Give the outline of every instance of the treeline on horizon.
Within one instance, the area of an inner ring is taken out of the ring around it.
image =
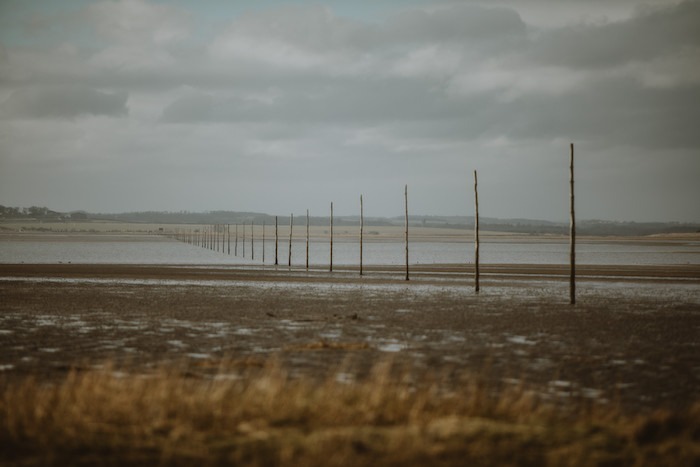
[[[48,222],[96,221],[161,224],[239,224],[274,225],[276,216],[262,213],[231,211],[188,212],[148,211],[118,213],[90,213],[83,211],[76,211],[65,213],[52,210],[46,207],[8,207],[0,205],[0,221],[18,220]],[[640,236],[667,233],[700,233],[700,223],[662,222],[633,222],[590,220],[582,220],[577,223],[577,232],[581,235],[604,236]],[[568,234],[568,223],[528,219],[504,219],[479,217],[481,230],[511,233],[540,234]],[[409,225],[436,228],[469,229],[474,228],[474,218],[470,216],[454,216],[410,215]],[[400,217],[365,217],[365,226],[402,226],[405,218]],[[359,216],[334,216],[334,226],[353,226],[359,224]],[[313,226],[324,226],[329,224],[329,216],[310,216],[309,223]],[[289,216],[278,216],[277,221],[282,225],[289,225]],[[305,215],[295,216],[295,224],[306,224]]]

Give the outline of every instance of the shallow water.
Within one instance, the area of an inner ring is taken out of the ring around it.
[[[241,244],[237,257],[233,246],[229,255],[227,246],[218,252],[159,237],[145,236],[140,238],[131,237],[126,241],[54,241],[45,239],[31,240],[0,240],[0,264],[28,263],[33,264],[72,263],[104,264],[193,264],[230,265],[275,264],[275,241],[256,242],[254,246],[254,261],[251,257],[249,244],[244,259]],[[603,265],[655,265],[700,264],[700,245],[689,243],[668,245],[610,242],[602,242],[577,244],[577,263]],[[559,242],[503,242],[491,243],[481,242],[480,261],[484,264],[567,264],[569,244]],[[409,263],[416,264],[472,263],[474,259],[474,245],[470,242],[411,242],[409,246]],[[363,265],[400,265],[405,263],[405,245],[400,242],[370,242],[364,244]],[[333,263],[338,266],[359,265],[359,246],[357,242],[335,242],[333,252]],[[328,242],[311,242],[309,249],[309,261],[311,265],[328,265],[330,260],[330,247]],[[306,244],[301,241],[292,244],[292,265],[303,266],[306,261]],[[278,250],[278,264],[287,266],[289,254],[288,243],[280,242]]]

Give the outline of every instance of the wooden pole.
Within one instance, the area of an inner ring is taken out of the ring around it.
[[[363,274],[363,231],[364,227],[363,208],[363,197],[364,196],[360,195],[360,250],[359,273],[361,277]]]
[[[278,218],[279,217],[275,216],[275,259],[274,263],[277,267],[278,263]]]
[[[265,261],[265,226],[265,221],[263,221],[262,226],[262,262],[264,265]]]
[[[234,251],[234,255],[237,256],[238,256],[238,224],[235,224],[235,236]]]
[[[254,260],[254,221],[251,221],[251,260]]]
[[[309,268],[309,223],[310,225],[309,216],[309,211],[307,208],[306,213],[306,261],[305,266],[307,271]]]
[[[408,214],[408,194],[407,185],[405,185],[405,267],[406,271],[405,280],[408,281],[409,279],[409,253],[408,232],[408,227],[409,223]]]
[[[231,253],[231,239],[230,224],[227,224],[227,231],[228,251],[228,255],[232,254]]]
[[[480,276],[479,237],[479,213],[478,190],[478,185],[477,172],[478,171],[474,170],[474,183],[475,205],[475,229],[474,233],[475,243],[475,274],[474,278],[475,282],[475,292],[478,293],[480,289]]]
[[[329,265],[329,269],[331,273],[333,270],[333,202],[331,202],[330,207],[330,246]]]
[[[575,306],[576,300],[576,254],[575,250],[576,236],[575,213],[574,194],[574,145],[572,142],[570,145],[570,304]]]
[[[289,239],[288,260],[288,267],[290,267],[291,269],[292,255],[292,245],[293,225],[293,214],[290,214],[290,230]]]
[[[242,250],[243,258],[247,257],[246,256],[246,247],[245,228],[245,221],[242,226],[242,242],[243,252]]]

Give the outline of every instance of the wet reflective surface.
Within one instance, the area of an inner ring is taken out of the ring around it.
[[[418,274],[408,283],[385,271],[360,279],[353,273],[305,273],[300,271],[240,269],[227,279],[211,279],[206,267],[124,271],[104,266],[94,268],[94,277],[71,273],[68,265],[61,274],[39,268],[33,275],[0,275],[0,374],[6,377],[61,374],[72,366],[102,365],[106,360],[129,361],[148,368],[165,361],[188,361],[203,371],[225,358],[279,359],[294,374],[323,375],[330,368],[347,365],[344,378],[351,380],[383,357],[447,374],[468,370],[501,385],[533,384],[542,395],[556,400],[577,397],[634,408],[682,406],[698,399],[700,382],[700,289],[697,281],[628,280],[592,279],[580,284],[576,308],[567,304],[567,282],[539,277],[523,279],[484,278],[481,294],[475,295],[468,276]]]

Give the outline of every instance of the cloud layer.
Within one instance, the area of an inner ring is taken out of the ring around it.
[[[57,199],[65,209],[120,210],[143,209],[233,209],[284,212],[320,208],[333,198],[351,214],[360,191],[374,199],[375,214],[393,215],[400,210],[400,189],[404,182],[415,186],[416,208],[427,213],[467,214],[467,175],[475,168],[483,172],[484,198],[490,216],[565,218],[564,179],[568,141],[577,143],[583,193],[579,197],[585,217],[700,221],[699,187],[688,173],[700,174],[700,110],[700,36],[694,31],[700,22],[700,1],[662,2],[632,9],[627,2],[567,2],[557,6],[572,16],[548,17],[546,25],[531,22],[542,2],[414,2],[386,9],[381,18],[364,14],[365,2],[357,2],[353,16],[330,6],[300,2],[236,11],[197,2],[159,3],[142,0],[66,3],[65,9],[31,8],[9,1],[2,13],[15,24],[0,35],[0,134],[1,196],[9,204],[48,204]],[[103,194],[86,197],[78,183],[66,172],[63,180],[36,172],[50,145],[62,149],[50,157],[76,164],[101,186]],[[27,178],[48,182],[41,190],[32,190]],[[577,12],[584,7],[600,12],[593,20]],[[120,181],[128,181],[129,196],[121,196]],[[618,196],[622,186],[630,198]]]

